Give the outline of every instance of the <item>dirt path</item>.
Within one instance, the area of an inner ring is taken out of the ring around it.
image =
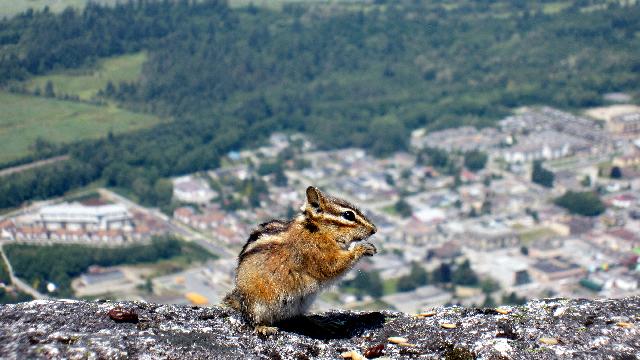
[[[0,170],[0,177],[1,177],[35,168],[54,163],[68,160],[71,157],[68,155],[62,155],[58,156],[21,165]]]

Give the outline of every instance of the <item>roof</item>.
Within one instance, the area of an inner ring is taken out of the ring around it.
[[[112,281],[121,280],[125,278],[123,272],[117,269],[109,270],[95,273],[83,274],[81,279],[88,285],[92,285]]]
[[[79,203],[63,203],[63,204],[48,206],[41,208],[39,212],[41,216],[55,216],[63,215],[80,216],[91,216],[100,217],[117,214],[116,215],[126,214],[127,210],[125,206],[120,204],[112,204],[96,206],[86,206]]]

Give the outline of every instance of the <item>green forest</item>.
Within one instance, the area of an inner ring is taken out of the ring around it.
[[[640,68],[640,3],[583,0],[562,2],[562,6],[550,7],[551,2],[490,1],[376,1],[372,3],[328,6],[301,3],[285,4],[279,9],[251,6],[232,8],[224,1],[152,1],[138,0],[107,6],[89,3],[82,11],[70,8],[60,13],[30,10],[0,23],[0,84],[7,92],[30,93],[24,83],[33,77],[94,64],[107,57],[144,51],[148,55],[139,78],[105,85],[95,101],[113,102],[127,109],[173,119],[148,128],[64,145],[46,143],[21,162],[62,153],[70,154],[73,160],[68,165],[54,165],[4,178],[0,185],[0,208],[16,207],[26,201],[54,196],[97,180],[132,191],[146,204],[163,206],[170,200],[166,177],[217,167],[226,152],[256,145],[274,131],[302,131],[323,148],[357,146],[366,148],[379,157],[407,147],[409,131],[419,127],[434,129],[463,125],[490,126],[517,106],[543,104],[570,110],[602,104],[602,93],[621,90],[638,96]],[[480,155],[468,161],[481,167],[484,161]]]

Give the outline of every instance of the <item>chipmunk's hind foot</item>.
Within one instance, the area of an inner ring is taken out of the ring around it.
[[[276,327],[263,325],[258,325],[256,326],[255,326],[254,330],[258,335],[266,337],[266,336],[270,336],[276,334],[280,330]]]

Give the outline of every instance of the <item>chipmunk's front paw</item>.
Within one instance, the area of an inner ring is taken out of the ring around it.
[[[258,325],[260,326],[255,326],[254,331],[259,335],[264,336],[268,336],[276,334],[278,332],[278,328],[277,327],[273,327],[262,325]]]
[[[368,242],[362,242],[364,243],[358,245],[357,248],[364,256],[372,256],[377,253],[377,251],[376,247],[372,244]]]

